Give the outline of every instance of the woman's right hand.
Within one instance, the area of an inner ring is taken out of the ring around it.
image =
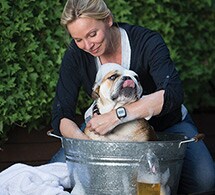
[[[66,118],[62,118],[64,119],[61,119],[60,126],[60,130],[63,137],[71,138],[75,139],[90,140],[90,138],[82,132],[76,124],[77,123],[75,123],[71,120]]]

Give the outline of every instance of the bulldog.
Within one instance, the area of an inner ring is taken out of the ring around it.
[[[101,66],[97,73],[96,78],[93,89],[92,96],[95,100],[94,102],[85,114],[85,119],[89,120],[93,115],[95,113],[100,114],[107,113],[115,108],[118,119],[123,112],[125,116],[121,116],[126,118],[126,111],[123,106],[131,103],[136,101],[141,98],[142,92],[142,87],[139,82],[137,74],[133,71],[124,68],[120,65],[112,63],[108,63]],[[88,129],[90,128],[85,128],[84,133],[89,136],[92,140],[107,141],[130,141],[135,142],[150,141],[158,139],[157,138],[154,130],[145,119],[139,119],[128,122],[120,124],[107,134],[103,135],[98,135]]]

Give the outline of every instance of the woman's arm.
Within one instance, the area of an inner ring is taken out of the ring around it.
[[[84,134],[79,128],[76,124],[76,123],[69,119],[65,118],[63,118],[62,120],[61,118],[60,125],[60,131],[63,137],[78,139],[89,139],[89,137]]]
[[[77,61],[80,61],[77,59],[78,57],[76,54],[76,49],[74,46],[73,41],[70,46],[65,53],[62,62],[59,74],[59,77],[56,89],[56,93],[53,104],[52,113],[52,125],[55,134],[60,135],[67,137],[74,138],[79,138],[77,137],[83,138],[83,133],[80,132],[79,128],[73,121],[75,117],[76,104],[79,91],[81,84],[79,67]]]
[[[94,115],[94,117],[87,123],[87,127],[89,128],[96,133],[103,135],[110,131],[118,125],[122,123],[128,122],[133,120],[136,119],[144,118],[148,119],[152,117],[152,116],[159,115],[162,109],[164,100],[164,90],[161,90],[154,93],[148,95],[135,102],[128,105],[124,106],[127,112],[127,116],[124,119],[120,120],[117,116],[115,110],[113,110],[110,112],[105,114],[99,115]]]
[[[160,90],[160,91],[155,92],[146,96],[145,96],[138,101],[124,107],[126,108],[128,117],[127,118],[125,122],[130,121],[136,119],[144,118],[148,120],[153,116],[159,115],[162,109],[164,101],[164,90]]]

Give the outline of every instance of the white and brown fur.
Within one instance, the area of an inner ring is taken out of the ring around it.
[[[101,114],[106,113],[121,106],[137,101],[141,96],[142,92],[142,88],[138,80],[138,77],[136,73],[130,70],[128,70],[119,65],[110,63],[108,64],[102,65],[97,74],[96,81],[93,88],[93,94],[94,98],[96,98],[95,102]],[[87,128],[84,130],[85,134],[89,136],[93,140],[106,141],[132,141],[136,142],[149,141],[156,140],[156,135],[153,128],[149,124],[145,119],[140,119],[138,120],[134,120],[129,122],[123,123],[114,128],[111,132],[104,135],[99,135],[92,132]]]

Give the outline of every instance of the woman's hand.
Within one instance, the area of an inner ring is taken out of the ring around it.
[[[94,114],[94,115],[87,124],[87,128],[90,128],[88,129],[96,134],[103,135],[104,135],[109,132],[113,129],[118,125],[119,125],[121,121],[117,118],[115,111],[116,110],[114,110],[107,113],[99,115],[98,114]]]

